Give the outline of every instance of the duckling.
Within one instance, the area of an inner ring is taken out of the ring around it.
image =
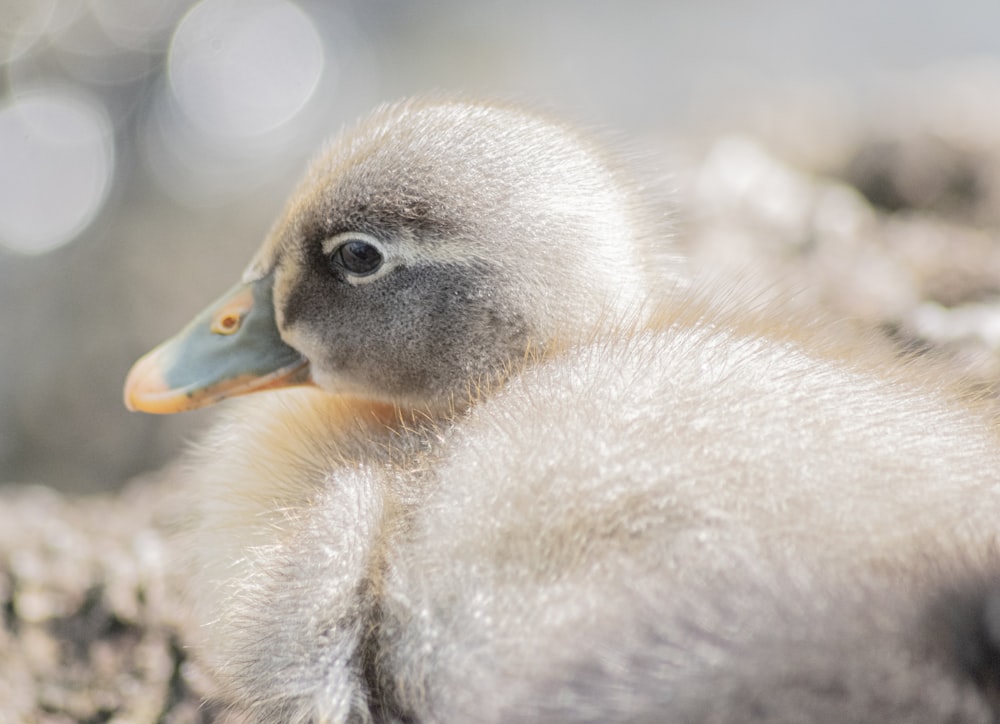
[[[507,106],[456,100],[412,100],[385,107],[340,137],[316,160],[239,284],[177,336],[138,361],[125,385],[130,408],[171,413],[251,392],[304,385],[234,401],[189,465],[192,508],[185,564],[203,656],[218,678],[222,695],[257,721],[600,719],[687,716],[711,697],[711,684],[759,660],[773,628],[739,627],[724,612],[781,626],[781,591],[799,583],[799,619],[818,627],[837,621],[824,602],[863,599],[899,580],[918,593],[904,600],[917,607],[943,585],[925,560],[945,571],[990,549],[998,507],[996,434],[990,419],[943,389],[922,365],[893,363],[866,350],[856,359],[814,328],[796,329],[771,310],[748,310],[737,298],[692,284],[642,188],[596,143],[562,123]],[[956,692],[950,714],[990,709],[981,691],[941,667],[941,689]],[[887,616],[857,616],[856,641],[867,631],[895,641],[909,609],[901,604]],[[872,716],[918,704],[931,688],[910,685]],[[777,650],[796,645],[776,632]]]

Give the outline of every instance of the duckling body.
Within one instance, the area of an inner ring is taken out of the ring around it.
[[[245,496],[253,505],[202,520],[193,541],[229,571],[192,566],[200,597],[224,580],[221,592],[207,599],[205,650],[233,699],[250,707],[258,721],[336,719],[389,713],[422,721],[619,720],[727,711],[730,722],[747,721],[735,692],[727,710],[710,682],[766,700],[764,721],[801,721],[802,709],[784,710],[775,692],[800,686],[787,705],[837,718],[848,704],[879,720],[946,721],[957,713],[992,711],[943,642],[939,660],[920,660],[938,625],[925,612],[964,571],[995,570],[991,557],[997,504],[994,435],[985,422],[931,390],[825,360],[775,340],[732,339],[721,328],[675,328],[596,342],[527,368],[453,424],[411,422],[405,429],[356,409],[357,422],[340,420],[342,401],[311,392],[247,400],[227,414],[231,428],[198,462],[199,507],[231,506]],[[234,456],[229,440],[234,433],[251,449],[282,450],[281,462],[234,476],[233,460],[261,462],[260,455]],[[823,688],[839,677],[848,696],[833,697]],[[228,551],[214,542],[217,536],[244,547]],[[259,544],[246,533],[250,520],[260,527]],[[313,464],[326,473],[286,475]],[[332,420],[316,414],[325,405],[337,406]],[[275,479],[303,485],[284,492]]]
[[[905,662],[910,640],[921,638],[919,615],[967,564],[970,553],[980,566],[991,560],[997,507],[995,436],[986,424],[928,391],[825,360],[774,339],[732,338],[727,330],[697,327],[650,333],[587,348],[522,373],[455,430],[439,468],[440,481],[390,572],[386,606],[403,622],[385,648],[418,695],[410,704],[418,720],[563,721],[669,720],[719,705],[706,681],[754,671],[741,656],[782,673],[815,677],[803,695],[824,702],[823,687],[854,666],[888,678],[895,673],[866,650],[873,640],[893,644],[894,663]],[[895,721],[899,711],[911,708],[925,718],[926,675],[911,678],[896,672],[906,683],[872,709],[857,708],[873,721]],[[781,709],[778,675],[769,690],[758,691],[779,721],[815,721]],[[878,685],[854,671],[854,693],[875,694]],[[850,702],[826,701],[829,721]],[[791,657],[802,669],[778,667],[771,657]],[[734,700],[728,721],[747,721]],[[935,679],[961,692],[958,676]],[[983,702],[971,694],[969,711],[981,711]],[[957,711],[942,706],[942,722]],[[524,452],[500,458],[496,450]]]
[[[411,101],[381,110],[321,155],[245,276],[246,287],[209,310],[214,344],[241,344],[240,315],[267,305],[280,351],[250,383],[239,369],[224,389],[176,374],[173,342],[138,365],[126,392],[133,406],[183,405],[304,377],[303,364],[321,390],[281,391],[235,403],[190,465],[192,507],[186,563],[204,653],[226,697],[259,721],[701,720],[714,704],[714,681],[733,696],[716,711],[721,721],[740,721],[740,685],[767,698],[774,720],[794,721],[803,710],[833,721],[828,682],[852,696],[898,661],[906,664],[883,698],[856,696],[851,705],[875,721],[919,710],[931,721],[983,721],[991,706],[977,679],[939,651],[919,661],[925,610],[956,569],[989,570],[1000,495],[993,423],[938,387],[922,366],[890,363],[863,349],[855,359],[811,331],[785,332],[774,312],[751,313],[685,281],[656,216],[603,151],[561,124],[489,104]],[[797,647],[796,630],[851,632],[813,636],[801,661],[804,685],[787,699],[763,690],[791,674],[764,652]],[[839,678],[836,660],[851,652],[871,677]],[[888,659],[861,650],[867,640],[885,641]],[[879,607],[878,600],[898,582],[908,592]]]

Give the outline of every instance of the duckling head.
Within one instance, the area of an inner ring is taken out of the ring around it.
[[[136,363],[126,384],[126,405],[149,412],[172,412],[199,407],[236,394],[310,381],[330,392],[408,406],[435,407],[467,397],[469,386],[494,378],[514,359],[593,332],[606,323],[635,322],[654,284],[662,288],[676,273],[665,235],[627,177],[592,141],[564,125],[506,106],[458,101],[409,101],[384,107],[336,140],[314,163],[237,287],[201,314],[185,330]]]

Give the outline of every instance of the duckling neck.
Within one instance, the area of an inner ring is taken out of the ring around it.
[[[280,685],[273,680],[272,670],[298,671],[305,680],[316,674],[309,666],[330,653],[309,643],[326,640],[323,632],[332,626],[341,632],[337,645],[338,667],[328,673],[344,691],[360,691],[371,685],[357,657],[378,614],[375,605],[380,594],[387,549],[405,529],[411,513],[426,496],[422,459],[434,450],[438,421],[419,411],[387,403],[333,396],[313,388],[260,394],[233,402],[200,450],[188,462],[193,487],[186,498],[193,502],[181,569],[193,572],[187,583],[204,650],[223,690],[239,699],[281,699]],[[315,620],[300,606],[303,599],[329,602],[329,619]],[[404,466],[419,473],[399,475]],[[338,709],[329,718],[336,721],[343,712]],[[246,655],[267,650],[267,656]]]

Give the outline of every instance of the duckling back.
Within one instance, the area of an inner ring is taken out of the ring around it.
[[[721,315],[709,324],[675,325],[597,341],[525,370],[454,428],[443,449],[434,490],[416,514],[413,530],[391,557],[384,604],[386,668],[403,683],[401,707],[422,720],[620,719],[660,711],[652,705],[676,700],[712,667],[699,660],[707,641],[717,641],[741,672],[743,663],[732,651],[742,646],[748,662],[764,658],[765,647],[794,648],[794,626],[848,628],[852,619],[829,613],[825,601],[861,597],[867,606],[898,581],[912,597],[886,597],[887,626],[872,612],[856,616],[855,643],[862,644],[867,631],[899,644],[913,611],[969,559],[988,560],[1000,504],[996,436],[989,421],[919,381],[919,368],[873,371],[779,337],[736,335]],[[841,662],[833,639],[810,653],[817,685],[843,666],[866,666],[861,655]],[[731,609],[734,616],[771,621],[743,628],[721,614]],[[800,621],[782,621],[785,587]],[[634,708],[615,709],[624,697]],[[916,696],[921,685],[900,689]]]

